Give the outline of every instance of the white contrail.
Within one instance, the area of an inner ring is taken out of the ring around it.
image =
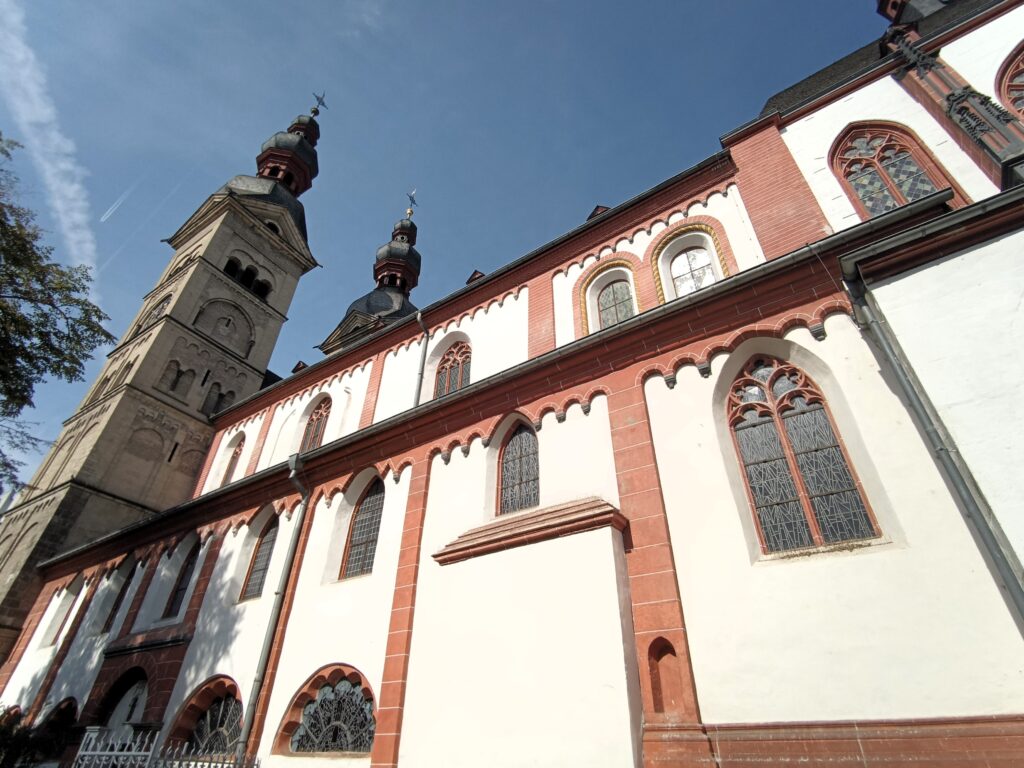
[[[60,129],[56,106],[49,93],[45,72],[27,41],[24,13],[15,0],[0,0],[0,84],[0,88],[21,134],[15,138],[25,145],[44,183],[50,208],[64,241],[71,262],[95,268],[97,260],[96,242],[90,226],[89,198],[84,182],[87,171],[77,162],[75,145]],[[93,300],[97,299],[94,283]]]
[[[106,222],[118,209],[126,200],[138,185],[141,181],[136,181],[115,201],[99,219],[100,223]]]

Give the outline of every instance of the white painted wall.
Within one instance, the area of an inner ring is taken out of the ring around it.
[[[836,138],[851,123],[868,120],[881,120],[899,123],[913,130],[951,178],[955,179],[974,202],[994,194],[999,191],[971,159],[958,147],[947,131],[891,77],[884,77],[865,86],[839,100],[829,104],[784,128],[782,137],[820,205],[832,230],[838,231],[860,223],[861,219],[833,172],[829,162],[829,153]]]
[[[713,376],[704,380],[692,366],[681,369],[673,391],[656,377],[645,386],[678,573],[701,709],[706,722],[741,722],[958,716],[1019,712],[1024,706],[1024,643],[962,518],[907,411],[850,319],[836,314],[826,321],[827,339],[817,343],[805,329],[793,330],[785,340],[755,339],[712,361]],[[794,557],[761,557],[735,451],[717,396],[723,397],[738,368],[756,351],[785,357],[804,368],[824,392],[884,535],[874,546]],[[932,327],[928,338],[942,338]]]
[[[189,534],[174,550],[169,556],[165,553],[160,556],[152,579],[149,585],[132,628],[132,632],[139,632],[180,623],[186,611],[210,546],[210,540],[201,546],[190,579],[188,587],[177,615],[164,618],[163,614],[182,567],[196,539],[195,534]]]
[[[468,339],[472,349],[471,381],[477,382],[525,361],[528,357],[529,320],[528,315],[528,288],[522,287],[518,294],[506,294],[458,321],[451,321],[441,330],[431,334],[427,353],[429,361],[453,343],[451,335],[456,332]],[[413,343],[387,355],[375,410],[374,422],[378,422],[413,407],[422,342],[419,338]],[[426,370],[424,379],[421,402],[426,402],[433,397],[434,385],[432,371]]]
[[[1020,302],[1024,291],[1024,232],[1016,232],[975,248],[949,256],[872,286],[875,298],[943,422],[950,433],[1019,558],[1024,559],[1024,476],[1020,467],[1024,414],[1019,406],[1020,356],[1015,350],[1024,334],[1024,311]]]
[[[579,279],[586,268],[597,261],[615,259],[617,251],[626,251],[642,259],[642,269],[650,270],[651,266],[643,258],[648,247],[666,228],[685,221],[688,217],[709,216],[719,221],[732,248],[740,271],[763,262],[764,255],[746,211],[738,187],[730,183],[723,193],[710,194],[705,201],[692,203],[685,211],[677,210],[654,222],[650,229],[642,228],[617,240],[614,248],[607,247],[594,254],[588,254],[580,262],[552,277],[554,303],[555,335],[556,347],[575,341],[574,308],[579,302]]]
[[[1017,7],[946,45],[941,50],[941,58],[962,75],[975,90],[998,100],[996,89],[996,78],[1000,66],[1024,37],[1024,7]]]
[[[264,415],[260,414],[253,419],[230,427],[226,429],[219,445],[217,454],[212,463],[203,487],[203,493],[208,493],[225,485],[225,478],[230,482],[242,479],[245,475],[252,453],[255,449]],[[239,435],[244,435],[245,442],[231,478],[224,477],[232,455],[240,439]]]
[[[469,500],[479,496],[489,454],[477,442],[467,456],[456,450],[447,467],[439,456],[432,464],[399,762],[404,766],[493,766],[638,766],[634,738],[638,695],[628,591],[619,534],[607,528],[500,552],[441,567],[430,555],[480,521]]]
[[[258,752],[265,765],[302,766],[322,763],[321,759],[271,755],[270,751],[284,715],[303,683],[319,669],[329,664],[342,663],[357,668],[370,684],[375,697],[379,698],[402,529],[405,516],[411,470],[407,468],[396,483],[391,475],[384,478],[385,500],[374,565],[371,574],[340,580],[338,576],[353,510],[373,476],[366,470],[354,480],[347,491],[317,505],[279,666],[269,704],[266,726]],[[331,759],[335,765],[368,765],[368,757],[340,757]]]

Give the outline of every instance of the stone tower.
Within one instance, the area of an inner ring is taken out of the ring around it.
[[[257,159],[257,176],[236,176],[203,203],[168,241],[175,253],[154,288],[144,298],[138,314],[114,347],[97,379],[15,505],[0,521],[0,658],[5,658],[40,587],[35,567],[43,560],[182,502],[191,495],[213,432],[208,416],[264,386],[266,368],[300,277],[317,265],[308,247],[303,206],[297,198],[310,187],[318,172],[316,146],[320,134],[314,110],[266,140]]]

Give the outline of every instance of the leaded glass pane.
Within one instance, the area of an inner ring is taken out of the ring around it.
[[[348,552],[343,573],[343,578],[364,574],[372,571],[382,514],[384,498],[384,484],[378,477],[373,483],[355,512],[349,542]]]
[[[299,450],[303,452],[317,448],[321,445],[326,425],[331,409],[331,398],[325,398],[317,405],[309,416]]]
[[[908,152],[904,150],[886,150],[883,154],[882,167],[908,201],[916,200],[936,191],[936,187]]]
[[[315,700],[310,702],[304,707],[301,722],[292,735],[290,744],[292,752],[370,752],[374,740],[375,724],[372,704],[364,694],[361,686],[342,678],[335,686],[327,685],[321,688]]]
[[[252,561],[249,576],[242,594],[243,600],[259,597],[262,593],[278,530],[276,519],[271,527],[265,530],[258,543]]]
[[[848,180],[869,214],[873,216],[895,209],[898,205],[882,178],[874,167],[865,166],[860,170],[847,177]]]
[[[241,734],[242,720],[242,705],[234,696],[230,695],[222,698],[215,699],[207,710],[198,719],[188,741],[192,753],[195,757],[229,755],[233,751]]]
[[[598,304],[600,324],[601,328],[605,328],[634,316],[633,300],[628,283],[624,280],[618,280],[607,285],[598,295]]]
[[[828,543],[873,537],[875,533],[842,451],[839,446],[824,408],[811,405],[808,410],[787,414],[784,418],[785,428],[792,447],[824,541]]]
[[[711,263],[711,255],[707,249],[702,247],[693,247],[683,251],[674,258],[671,264],[671,272],[677,298],[686,295],[714,282],[715,276]]]
[[[534,431],[525,425],[519,425],[506,444],[502,454],[501,471],[501,490],[499,514],[511,512],[539,505],[539,468],[537,439]]]

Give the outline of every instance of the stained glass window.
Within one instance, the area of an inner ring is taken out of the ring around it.
[[[629,284],[626,280],[615,280],[599,291],[597,302],[600,324],[600,328],[606,328],[617,323],[630,318],[635,315],[632,294]]]
[[[435,383],[435,397],[439,397],[457,390],[470,384],[471,352],[470,345],[464,342],[456,342],[444,353],[438,364]]]
[[[501,455],[500,490],[499,515],[539,505],[539,475],[538,444],[536,435],[530,427],[521,423],[513,432],[505,445]]]
[[[908,137],[891,130],[866,129],[852,134],[843,143],[836,157],[837,170],[846,182],[869,217],[874,217],[937,191],[936,182],[941,181],[937,168],[925,169],[925,156]]]
[[[242,601],[261,596],[271,559],[278,531],[278,524],[277,517],[273,516],[261,535],[255,548],[248,576],[241,597]]]
[[[305,428],[299,451],[304,452],[317,448],[321,445],[326,425],[331,409],[331,400],[329,397],[323,399],[311,412]]]
[[[344,678],[337,683],[321,687],[315,699],[306,704],[302,711],[301,722],[291,736],[290,747],[293,752],[370,752],[373,742],[375,730],[375,721],[372,702],[365,694],[362,686]]]
[[[232,481],[245,445],[245,437],[243,435],[235,446],[229,458],[222,481],[222,485],[226,485]]]
[[[351,524],[347,551],[342,570],[342,579],[372,572],[382,514],[385,493],[383,483],[378,477],[373,482],[357,507]]]
[[[691,247],[684,250],[674,257],[671,263],[671,274],[677,298],[687,295],[714,282],[716,278],[712,265],[712,256],[708,249],[703,247]]]
[[[734,383],[729,402],[729,415],[764,551],[777,552],[871,538],[879,535],[836,434],[822,396],[813,381],[802,370],[771,357],[757,357],[748,362]]]
[[[230,694],[212,702],[206,711],[200,715],[188,739],[191,755],[198,757],[231,755],[235,749],[242,730],[242,706],[240,701]]]
[[[195,542],[182,565],[162,618],[169,618],[176,617],[180,611],[194,571],[199,551],[199,543]]]

